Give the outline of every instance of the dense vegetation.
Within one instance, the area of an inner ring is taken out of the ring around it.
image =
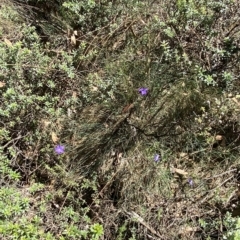
[[[0,200],[0,238],[5,240],[75,240],[84,239],[88,240],[199,239],[240,239],[239,169],[240,157],[240,125],[240,2],[236,0],[115,0],[37,0],[1,0],[0,19],[0,172],[1,179]]]

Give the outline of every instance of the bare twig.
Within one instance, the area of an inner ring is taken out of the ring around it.
[[[237,171],[237,169],[232,169],[230,170],[229,170],[220,174],[207,178],[204,179],[207,180],[219,177],[229,173]]]
[[[126,214],[135,219],[141,224],[148,229],[151,233],[155,235],[161,239],[165,239],[159,234],[161,233],[159,233],[147,224],[142,217],[141,217],[136,213],[133,211],[129,212],[125,211]]]

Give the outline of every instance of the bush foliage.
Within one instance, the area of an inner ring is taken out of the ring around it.
[[[4,239],[119,239],[221,239],[229,237],[237,238],[238,194],[239,172],[239,113],[240,109],[239,76],[239,53],[240,47],[239,2],[235,0],[206,1],[202,0],[139,1],[135,0],[100,1],[88,0],[81,1],[71,0],[46,1],[17,0],[3,2],[0,12],[0,99],[0,156],[1,190],[0,205],[5,206],[0,212],[0,237]],[[139,88],[144,88],[148,94],[141,94]],[[54,151],[57,144],[61,151]]]

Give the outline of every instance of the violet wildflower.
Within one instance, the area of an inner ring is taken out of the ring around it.
[[[160,156],[159,154],[155,154],[154,157],[154,161],[157,162],[159,161],[161,157]]]
[[[148,91],[149,91],[148,88],[141,88],[137,91],[143,96],[147,95]]]
[[[192,187],[193,185],[193,181],[190,177],[188,180],[189,185]]]
[[[56,154],[57,153],[59,155],[64,153],[65,149],[65,146],[58,144],[60,145],[57,145],[54,149]]]

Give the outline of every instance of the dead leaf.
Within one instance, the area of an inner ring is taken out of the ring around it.
[[[188,175],[188,172],[184,171],[185,170],[175,168],[175,172],[180,175]]]
[[[113,50],[115,50],[119,48],[121,46],[122,42],[121,40],[119,41],[114,43],[113,48]]]
[[[77,98],[77,92],[75,91],[72,92],[72,97],[75,98]]]
[[[72,116],[72,111],[69,107],[67,110],[67,114],[69,118]]]
[[[117,157],[118,157],[118,159],[122,158],[123,154],[124,153],[119,153]]]
[[[188,156],[188,154],[184,152],[180,152],[179,156],[182,158],[184,158]]]
[[[221,135],[216,135],[215,138],[216,141],[221,141],[223,138],[223,136]]]
[[[140,19],[140,21],[141,21],[143,25],[147,25],[146,24],[143,19]]]
[[[187,227],[182,227],[179,232],[179,234],[184,235],[188,234],[192,232],[195,232],[199,229],[196,227],[185,226]]]
[[[187,172],[181,169],[173,168],[170,170],[174,173],[176,173],[180,175],[188,175],[188,172]]]
[[[232,98],[233,101],[239,106],[240,106],[240,104],[236,98]]]
[[[98,88],[94,86],[92,86],[92,92],[97,92],[98,90]]]
[[[42,126],[45,130],[51,123],[51,122],[45,119],[44,119],[42,120],[41,121]]]
[[[5,82],[1,82],[0,80],[0,88],[4,87],[6,84]]]
[[[74,34],[71,36],[71,43],[74,47],[76,44],[76,38]]]
[[[57,133],[53,132],[51,133],[52,141],[55,143],[57,143],[59,139],[56,134]]]
[[[11,42],[11,41],[6,38],[4,38],[4,41],[8,47],[12,47],[13,46]]]

